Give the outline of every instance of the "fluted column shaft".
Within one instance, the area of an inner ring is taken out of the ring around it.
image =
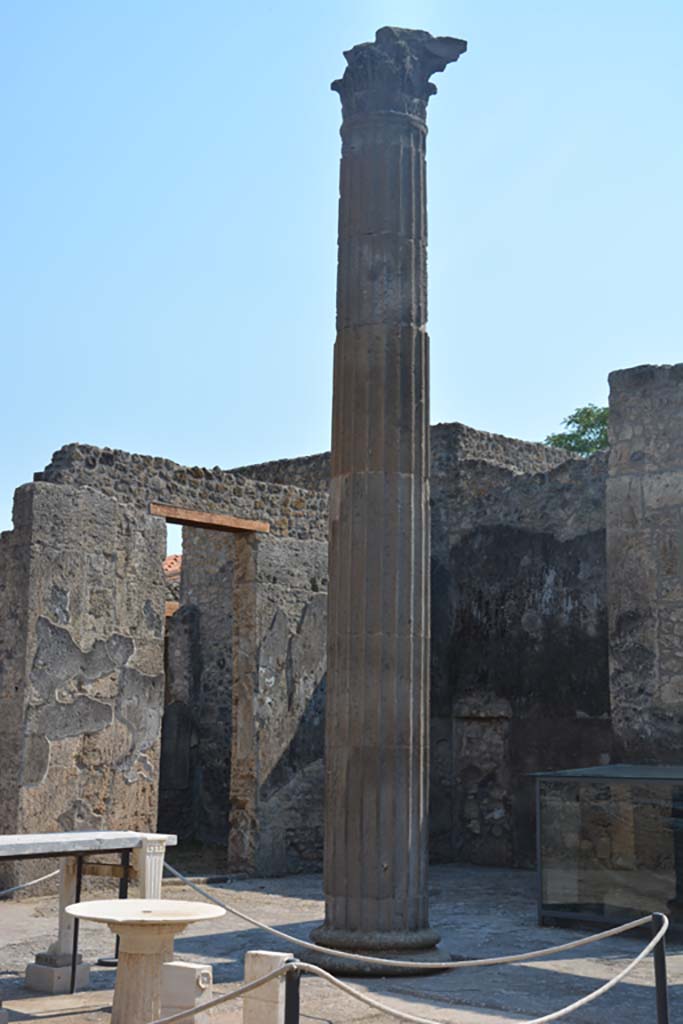
[[[355,949],[417,949],[435,945],[439,937],[429,929],[427,890],[429,673],[429,369],[426,296],[425,99],[410,111],[402,94],[395,103],[385,77],[378,96],[375,73],[367,75],[368,50],[358,47],[346,55],[352,70],[356,51],[362,51],[361,103],[356,81],[336,83],[344,103],[340,184],[337,314],[333,405],[326,728],[325,926],[315,934],[319,942]],[[426,33],[403,33],[398,41],[411,43]],[[383,38],[395,58],[395,35]]]

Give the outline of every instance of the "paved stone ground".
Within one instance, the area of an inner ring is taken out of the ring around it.
[[[530,965],[457,970],[418,978],[352,979],[350,983],[412,1013],[455,1024],[502,1024],[543,1015],[573,1002],[618,972],[643,947],[641,938],[620,937],[592,947],[590,957],[584,949]],[[540,929],[535,922],[535,878],[530,872],[440,865],[431,870],[432,924],[442,934],[444,947],[449,953],[484,958],[556,944],[586,934],[565,929]],[[0,988],[12,1021],[50,1020],[50,1024],[101,1024],[108,1021],[114,971],[97,968],[93,971],[94,990],[71,997],[38,997],[24,989],[20,979],[26,963],[51,940],[56,900],[47,897],[0,905]],[[271,925],[282,927],[304,939],[322,915],[320,875],[273,879],[253,879],[211,888],[216,895]],[[176,940],[177,957],[212,964],[217,990],[228,991],[242,979],[244,952],[249,949],[288,949],[286,945],[228,915],[207,925],[194,926]],[[646,1024],[657,1021],[651,960],[599,1001],[569,1017],[576,1024]],[[304,1021],[359,1024],[365,1020],[380,1024],[391,1019],[351,999],[316,978],[302,983],[302,1017]],[[683,944],[671,942],[668,961],[672,1024],[683,1021]],[[112,951],[112,936],[104,926],[89,923],[82,928],[82,952],[89,962]],[[215,1024],[240,1022],[240,1005],[237,1001],[213,1012]],[[195,899],[190,889],[168,885],[168,897]]]

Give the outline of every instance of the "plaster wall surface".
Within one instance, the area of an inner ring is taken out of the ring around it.
[[[152,831],[156,825],[159,743],[163,696],[163,629],[164,587],[161,569],[165,540],[163,523],[87,488],[58,487],[39,482],[19,488],[15,497],[13,533],[2,538],[3,559],[15,562],[14,571],[3,579],[3,592],[18,614],[2,615],[0,650],[10,653],[3,663],[3,690],[14,690],[16,706],[9,711],[10,735],[1,734],[3,764],[7,750],[14,795],[2,808],[4,831],[27,832],[126,828]]]
[[[327,585],[327,545],[321,542],[247,536],[237,538],[234,570],[233,693],[229,861],[231,869],[280,874],[317,867],[322,857],[323,801],[323,735]]]

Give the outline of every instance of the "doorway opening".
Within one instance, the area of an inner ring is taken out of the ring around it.
[[[162,724],[158,820],[159,831],[175,833],[189,854],[195,847],[205,869],[208,854],[211,870],[220,871],[227,855],[230,806],[230,782],[232,731],[232,623],[235,535],[247,533],[269,533],[269,523],[215,513],[150,503],[149,512],[182,529],[182,552],[170,552],[165,561],[166,598],[165,637],[165,703]]]

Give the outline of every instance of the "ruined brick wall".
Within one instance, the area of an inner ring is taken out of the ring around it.
[[[19,488],[15,496],[14,533],[2,539],[3,561],[24,548],[11,573],[3,577],[4,606],[0,624],[0,649],[4,652],[1,689],[13,691],[10,727],[1,737],[3,765],[8,751],[14,799],[3,805],[3,831],[20,832],[131,828],[150,831],[156,827],[159,738],[163,701],[163,633],[164,587],[161,568],[166,535],[161,522],[89,489],[37,483]],[[15,614],[7,608],[8,590]]]
[[[224,512],[246,518],[268,520],[273,534],[303,539],[325,539],[327,532],[327,496],[322,493],[310,493],[288,483],[278,484],[260,480],[251,480],[217,468],[184,467],[166,459],[70,443],[54,454],[51,462],[42,473],[35,474],[34,480],[77,486],[87,486],[141,509],[146,509],[150,501],[213,512]]]

